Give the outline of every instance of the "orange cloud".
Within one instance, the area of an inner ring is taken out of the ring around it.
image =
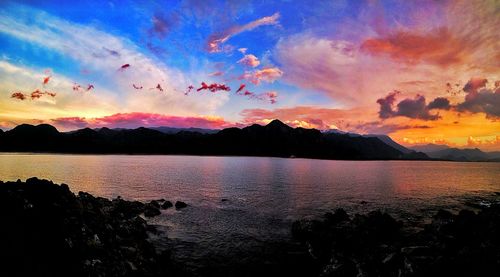
[[[442,66],[447,66],[463,62],[467,53],[468,46],[463,44],[459,39],[455,38],[447,28],[439,28],[425,34],[421,34],[409,31],[396,31],[384,37],[366,39],[361,45],[361,50],[373,55],[387,55],[394,59],[409,63],[416,63],[424,61],[436,64]]]
[[[263,81],[270,83],[271,83],[280,78],[283,74],[283,73],[279,68],[275,67],[269,67],[260,70],[256,70],[251,72],[247,72],[240,78],[245,79],[246,79],[256,85],[258,85]]]
[[[472,147],[479,147],[485,149],[496,149],[500,148],[500,135],[498,135],[491,139],[484,138],[486,139],[476,138],[475,138],[471,136],[467,139],[467,146]]]

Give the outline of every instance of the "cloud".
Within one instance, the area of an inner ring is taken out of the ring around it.
[[[398,31],[391,33],[384,37],[378,38],[370,38],[361,43],[361,50],[373,55],[387,55],[394,59],[408,63],[416,63],[424,61],[443,66],[447,66],[463,62],[465,59],[464,54],[466,45],[462,45],[451,33],[447,28],[439,28],[425,34],[421,34],[410,31]]]
[[[498,88],[498,81],[494,83],[494,87],[490,88],[486,88],[488,81],[486,78],[478,77],[472,77],[466,84],[463,89],[467,93],[464,101],[456,105],[456,109],[461,112],[480,113],[485,113],[487,118],[495,119],[500,118],[500,91]]]
[[[350,41],[322,38],[310,33],[303,33],[280,39],[272,55],[286,72],[284,76],[284,81],[304,89],[310,89],[322,93],[343,104],[367,104],[377,99],[377,94],[381,94],[394,88],[392,84],[409,80],[393,62],[381,62],[373,57],[361,53],[356,45]],[[413,74],[411,78],[419,78],[419,75]],[[387,82],[389,78],[391,82]]]
[[[438,97],[436,98],[428,104],[427,108],[430,110],[434,109],[449,110],[451,107],[450,103],[448,99],[443,97]]]
[[[212,53],[221,52],[222,50],[221,45],[230,39],[231,37],[243,32],[252,30],[260,26],[271,25],[275,25],[279,23],[279,19],[280,15],[279,13],[275,13],[275,14],[261,18],[241,26],[234,26],[228,29],[221,33],[217,34],[212,34],[209,38],[207,44],[207,48],[208,52]]]
[[[11,98],[12,98],[20,100],[24,100],[26,99],[26,95],[21,92],[14,92],[13,94],[12,92]]]
[[[224,75],[224,72],[222,71],[215,71],[213,72],[208,74],[209,77],[219,77]]]
[[[64,117],[60,118],[52,119],[51,122],[62,129],[72,129],[83,128],[89,126],[89,122],[83,117]]]
[[[274,91],[269,91],[271,92],[267,92],[263,94],[263,97],[267,100],[272,104],[275,104],[277,102],[278,94],[278,93]]]
[[[201,83],[201,87],[198,88],[197,91],[208,90],[212,92],[223,91],[230,91],[231,89],[227,85],[223,84],[214,83],[210,84],[205,84],[207,83],[203,82]]]
[[[493,119],[500,118],[500,92],[493,92],[492,90],[484,89],[480,91],[475,93],[470,93],[465,97],[465,101],[456,105],[457,111],[465,111],[473,113],[485,113],[487,117]]]
[[[259,59],[255,56],[251,54],[246,54],[248,55],[244,55],[244,57],[237,62],[246,66],[253,67],[257,67],[260,63]]]
[[[431,114],[428,112],[432,109],[441,109],[446,110],[450,108],[448,99],[444,98],[437,98],[430,102],[427,106],[425,96],[417,94],[413,99],[407,98],[402,100],[396,104],[396,108],[393,107],[396,101],[396,96],[401,92],[395,91],[390,93],[385,97],[378,99],[377,102],[380,106],[379,115],[380,119],[385,119],[398,116],[402,116],[415,119],[428,120],[436,120],[441,117],[437,114]]]
[[[282,80],[304,89],[310,89],[316,92],[323,93],[341,105],[349,107],[362,104],[367,105],[385,95],[387,91],[395,89],[416,93],[424,91],[427,98],[441,96],[440,88],[442,83],[450,80],[454,83],[469,77],[471,73],[478,74],[485,72],[497,74],[500,63],[497,44],[500,40],[498,8],[494,1],[432,1],[416,4],[408,1],[395,6],[405,8],[403,13],[397,9],[389,11],[385,9],[384,5],[376,1],[361,10],[356,19],[342,21],[329,28],[324,27],[327,21],[321,23],[321,28],[307,30],[290,36],[283,36],[277,44],[272,54],[277,63],[286,73]],[[382,15],[371,16],[374,11],[386,11],[388,16]],[[412,85],[408,82],[420,80],[427,82]]]
[[[479,147],[486,150],[493,149],[498,149],[500,146],[500,135],[499,137],[498,135],[491,139],[487,139],[475,138],[471,136],[468,137],[467,142],[467,146],[470,147]]]
[[[255,70],[250,72],[245,72],[240,78],[245,79],[256,85],[258,85],[263,81],[270,83],[274,82],[275,81],[280,78],[283,74],[283,73],[279,68],[275,67],[267,67],[269,68],[264,68],[259,70]]]
[[[395,91],[390,93],[386,96],[386,97],[378,99],[377,102],[380,106],[379,115],[380,118],[384,119],[392,117],[395,113],[393,110],[393,106],[396,100],[396,95],[400,93],[399,91]]]
[[[65,117],[52,119],[51,122],[60,128],[68,130],[85,127],[96,128],[100,127],[121,128],[153,127],[164,126],[184,128],[194,127],[201,128],[217,129],[234,126],[234,124],[226,121],[221,117],[203,116],[184,117],[180,116],[175,116],[160,114],[135,112],[133,113],[119,113],[107,116],[93,118],[77,117]]]
[[[397,124],[386,124],[382,122],[378,121],[373,121],[371,122],[359,123],[352,126],[353,129],[362,134],[388,134],[393,133],[400,130],[415,129],[429,129],[433,127],[426,125],[419,125]]]
[[[297,106],[293,107],[279,108],[270,110],[264,109],[246,109],[241,112],[242,119],[242,123],[248,124],[257,123],[266,124],[275,119],[279,119],[292,126],[297,126],[320,129],[336,129],[341,128],[347,130],[352,130],[353,123],[373,117],[374,115],[364,109],[338,109],[324,108],[312,106]]]
[[[466,84],[462,90],[468,93],[473,93],[471,94],[477,93],[478,90],[485,87],[488,81],[487,79],[480,77],[472,77]]]
[[[162,13],[156,13],[156,14],[152,16],[151,20],[152,26],[149,30],[149,34],[152,36],[156,36],[160,39],[164,39],[172,29],[173,28],[178,24],[179,20],[179,18],[177,14],[172,14],[168,16]]]
[[[191,72],[187,75],[179,70],[168,67],[163,63],[144,54],[138,46],[129,39],[108,33],[96,28],[92,25],[84,25],[64,20],[36,9],[18,5],[9,5],[0,12],[0,33],[31,43],[41,51],[48,51],[55,52],[73,61],[76,67],[85,68],[99,75],[99,79],[106,82],[96,84],[95,94],[101,98],[102,103],[93,107],[106,105],[107,109],[92,113],[96,116],[104,113],[127,112],[142,110],[159,113],[168,108],[169,112],[185,116],[196,114],[212,113],[230,99],[227,95],[221,94],[214,96],[185,97],[183,91],[186,86],[201,73]],[[72,82],[87,83],[90,76],[76,76],[71,77],[58,75],[59,79],[63,78],[70,81],[70,85],[63,87],[61,82],[55,82],[55,75],[48,85],[56,86],[60,96],[71,92]],[[29,76],[23,74],[24,79],[14,75],[1,76],[4,83],[13,84],[14,79],[19,87],[9,88],[13,90],[30,90],[34,88],[27,86]],[[139,83],[145,87],[156,87],[159,82],[166,93],[160,94],[149,92],[139,93],[132,87],[133,83]],[[66,107],[66,100],[56,102],[58,113],[65,112],[67,116],[73,116],[77,110]],[[123,72],[116,72],[123,64],[130,64],[129,68]],[[79,111],[86,115],[85,111],[90,109],[80,109],[85,104],[81,102]],[[108,52],[112,49],[121,55],[117,57]],[[92,53],[102,53],[98,58]],[[10,64],[15,67],[26,68],[24,67]],[[27,71],[35,71],[28,68]],[[42,75],[38,81],[42,80]]]

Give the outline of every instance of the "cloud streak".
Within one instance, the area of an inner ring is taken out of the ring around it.
[[[258,27],[268,25],[274,25],[279,24],[280,13],[276,13],[272,15],[264,17],[240,26],[234,26],[218,34],[212,34],[209,38],[207,44],[207,48],[208,52],[213,53],[219,52],[223,51],[221,45],[228,41],[232,37],[246,31],[250,31]]]

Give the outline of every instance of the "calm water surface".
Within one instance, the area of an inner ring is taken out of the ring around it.
[[[163,198],[173,201],[183,200],[191,206],[181,211],[170,209],[151,221],[166,231],[169,237],[179,242],[176,251],[179,257],[188,257],[193,264],[207,256],[224,258],[224,255],[238,255],[250,249],[261,252],[261,246],[267,241],[289,237],[291,222],[296,219],[316,217],[337,207],[343,207],[352,212],[363,212],[377,208],[388,211],[399,217],[419,217],[432,212],[438,207],[457,209],[462,207],[469,201],[487,201],[488,197],[500,191],[500,163],[472,163],[417,161],[337,161],[248,157],[149,156],[104,155],[0,154],[0,180],[22,180],[34,176],[52,180],[57,183],[67,183],[74,192],[85,191],[103,197],[121,196],[127,199],[148,200]]]

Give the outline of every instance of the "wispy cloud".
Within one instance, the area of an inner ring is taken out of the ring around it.
[[[228,41],[232,37],[243,32],[252,30],[260,26],[271,25],[275,25],[279,23],[279,19],[280,15],[279,13],[272,14],[274,15],[264,17],[240,26],[234,26],[220,33],[211,35],[207,43],[207,50],[212,53],[218,52],[222,51],[221,45]]]

